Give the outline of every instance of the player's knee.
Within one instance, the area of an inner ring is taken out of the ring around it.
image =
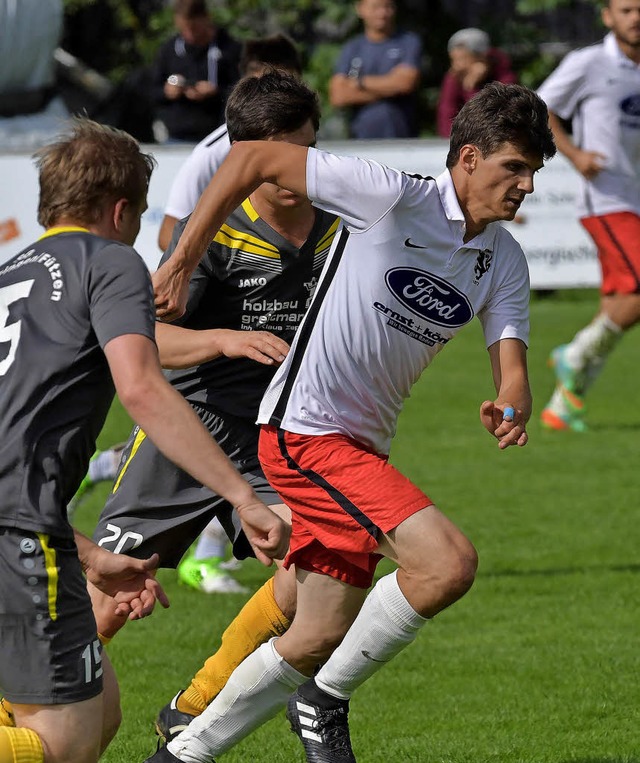
[[[99,740],[83,738],[80,733],[71,738],[51,740],[48,740],[45,735],[41,735],[44,753],[44,759],[46,763],[97,763],[100,757]]]
[[[311,675],[317,666],[326,662],[333,652],[342,641],[346,632],[344,628],[333,628],[325,624],[321,632],[319,628],[291,630],[278,640],[277,650],[288,663],[304,674]]]
[[[461,536],[455,543],[451,543],[440,549],[437,559],[430,558],[415,566],[403,569],[401,575],[408,587],[409,597],[416,611],[426,617],[431,617],[463,596],[474,583],[478,562],[477,552],[471,543]]]
[[[319,664],[326,662],[333,652],[339,645],[343,639],[345,634],[344,630],[340,629],[331,629],[320,635],[316,638],[310,647],[308,654],[311,663],[313,667]]]
[[[471,543],[467,541],[466,543],[458,545],[449,553],[447,563],[443,572],[444,578],[450,594],[452,602],[462,597],[472,586],[476,575],[478,564],[478,558],[476,550]]]

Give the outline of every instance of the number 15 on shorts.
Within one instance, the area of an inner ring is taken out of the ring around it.
[[[89,684],[102,676],[103,672],[102,664],[101,644],[98,637],[84,648],[81,655],[84,665],[84,669],[85,683]]]

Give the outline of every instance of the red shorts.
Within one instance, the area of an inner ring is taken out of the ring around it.
[[[601,294],[606,295],[640,293],[640,216],[631,212],[620,212],[582,218],[581,222],[596,244],[602,272]]]
[[[292,532],[290,550],[284,566],[294,564],[301,569],[331,576],[358,588],[370,588],[376,566],[381,557],[375,552],[381,534],[390,532],[408,517],[433,503],[427,496],[390,464],[386,458],[371,451],[361,444],[341,434],[317,435],[300,435],[269,426],[262,426],[259,443],[259,458],[267,479],[292,511]]]

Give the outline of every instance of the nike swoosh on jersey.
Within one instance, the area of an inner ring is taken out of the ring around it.
[[[428,249],[427,248],[429,247],[425,246],[417,245],[413,243],[411,243],[410,237],[405,240],[405,246],[412,248]]]

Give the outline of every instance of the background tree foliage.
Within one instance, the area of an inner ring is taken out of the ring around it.
[[[489,33],[494,44],[505,49],[512,57],[522,83],[535,88],[557,63],[560,55],[576,40],[566,40],[548,22],[564,12],[570,19],[578,13],[596,40],[600,32],[596,0],[498,0],[475,3],[476,15],[471,25],[463,4],[442,0],[398,0],[399,24],[416,32],[422,37],[424,49],[421,118],[423,134],[432,134],[439,85],[448,66],[447,41],[452,33],[463,26],[481,26]],[[296,41],[303,56],[306,81],[319,92],[323,106],[324,124],[333,124],[334,131],[339,122],[328,103],[327,87],[338,52],[343,42],[360,29],[353,3],[345,0],[239,0],[212,0],[210,4],[214,18],[240,39],[285,31]],[[89,66],[104,74],[114,83],[121,83],[137,70],[150,64],[160,43],[174,31],[168,0],[64,0],[66,12],[66,31],[63,46]],[[566,42],[565,48],[552,43]]]

